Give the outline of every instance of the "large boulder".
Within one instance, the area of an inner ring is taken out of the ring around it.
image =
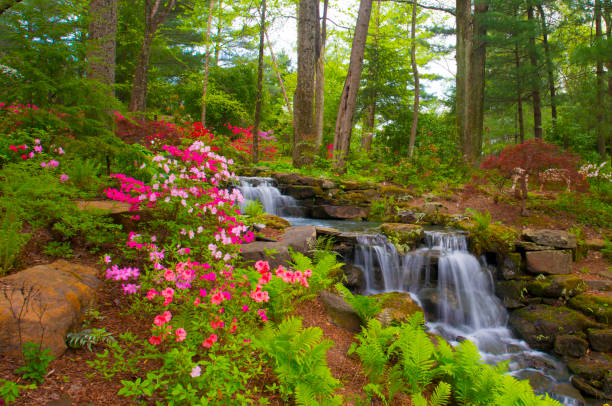
[[[86,309],[95,302],[96,290],[102,282],[96,276],[97,270],[91,267],[70,263],[64,260],[59,260],[54,263],[32,267],[1,279],[0,310],[0,352],[14,354],[21,353],[19,338],[21,335],[21,343],[32,342],[41,343],[43,348],[49,348],[54,356],[60,356],[66,349],[65,338],[67,333],[79,325]]]
[[[361,331],[361,320],[358,314],[352,306],[340,295],[324,290],[318,293],[328,314],[335,324],[343,328],[356,333]]]
[[[588,337],[591,347],[594,351],[607,352],[612,353],[612,329],[588,329]]]
[[[566,252],[554,250],[548,250],[546,251],[530,251],[525,254],[527,266],[527,270],[532,273],[539,274],[543,274],[566,275],[571,273],[571,255]]]
[[[589,316],[593,317],[602,323],[612,325],[612,292],[605,292],[608,294],[591,294],[587,293],[581,294],[573,298],[568,302],[569,306],[580,311]]]
[[[345,206],[323,205],[313,207],[313,217],[318,218],[346,219],[355,219],[359,218],[363,219],[367,217],[369,213],[369,209],[367,208],[355,206]]]
[[[316,240],[316,228],[313,226],[297,226],[293,227],[288,227],[278,241],[272,242],[257,241],[247,244],[241,245],[241,256],[246,261],[252,261],[265,260],[269,262],[271,268],[275,268],[282,264],[285,266],[289,264],[290,260],[289,248],[295,251],[307,254]],[[266,250],[273,250],[277,253],[272,257],[266,254]]]
[[[277,180],[279,184],[291,185],[314,186],[318,186],[321,180],[316,178],[302,175],[295,173],[272,173],[271,177]]]
[[[530,281],[527,285],[527,289],[531,295],[540,297],[555,298],[563,297],[567,298],[575,296],[586,291],[586,285],[582,279],[573,275],[549,275],[547,277]]]
[[[557,335],[573,335],[577,334],[581,335],[589,328],[599,326],[595,322],[591,320],[578,311],[565,307],[558,307],[541,304],[536,304],[513,311],[510,316],[509,323],[510,327],[533,348],[546,351],[553,349],[555,339]]]
[[[420,241],[424,239],[425,235],[423,227],[415,224],[391,223],[385,223],[381,225],[381,231],[394,243],[402,245],[406,245],[412,248],[416,247]]]
[[[417,311],[422,311],[419,305],[414,302],[411,297],[410,294],[401,292],[389,292],[372,296],[381,304],[383,310],[374,317],[382,323],[380,324],[384,327],[394,324],[405,322]]]
[[[554,343],[554,350],[557,354],[570,356],[571,357],[578,358],[584,356],[587,352],[589,344],[582,336],[576,335],[556,335]]]
[[[313,198],[318,195],[323,195],[323,190],[318,186],[287,185],[282,188],[283,193],[292,197],[299,200],[309,199]]]
[[[575,235],[565,231],[559,230],[543,230],[525,229],[522,233],[522,238],[540,245],[557,248],[558,249],[575,249],[577,246],[577,239]]]

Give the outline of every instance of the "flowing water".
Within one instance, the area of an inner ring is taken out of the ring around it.
[[[394,291],[409,292],[426,312],[430,331],[443,337],[454,345],[468,338],[477,345],[485,361],[492,364],[508,360],[511,374],[521,379],[530,379],[540,392],[547,392],[565,405],[581,405],[580,401],[561,394],[563,387],[568,385],[569,374],[565,365],[547,354],[530,349],[524,341],[517,339],[507,327],[508,313],[494,293],[494,282],[491,272],[467,251],[467,240],[464,234],[453,232],[426,232],[426,246],[402,255],[383,235],[359,235],[355,253],[354,264],[364,270],[366,284],[364,294],[372,294]]]
[[[469,253],[466,236],[458,232],[427,231],[425,246],[401,255],[385,236],[371,233],[377,223],[355,222],[336,220],[318,220],[304,218],[304,211],[295,199],[281,194],[271,178],[251,178],[241,177],[239,188],[245,199],[260,201],[266,212],[287,218],[294,225],[312,225],[332,227],[342,231],[354,231],[363,232],[357,238],[353,264],[364,270],[365,280],[364,295],[395,291],[408,292],[421,306],[427,315],[429,331],[445,338],[454,346],[467,338],[476,344],[485,362],[493,364],[508,360],[510,373],[520,379],[529,379],[538,391],[548,393],[566,406],[579,406],[583,403],[562,393],[576,393],[568,382],[570,377],[565,365],[547,354],[530,349],[524,341],[517,339],[507,327],[508,313],[494,293],[494,283],[492,275],[485,264]]]
[[[242,210],[250,199],[252,201],[257,201],[262,204],[266,213],[283,217],[288,216],[303,216],[303,209],[293,197],[282,194],[275,184],[274,179],[261,177],[239,177],[240,184],[238,187],[246,201],[241,206]]]

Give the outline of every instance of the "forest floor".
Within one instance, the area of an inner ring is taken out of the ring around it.
[[[37,389],[24,391],[14,405],[47,405],[51,406],[86,405],[131,405],[134,401],[117,395],[122,379],[135,379],[129,374],[121,373],[107,381],[86,363],[96,359],[96,352],[90,352],[84,349],[68,349],[63,355],[51,362],[46,379]],[[324,337],[333,341],[336,345],[327,352],[328,364],[334,376],[342,382],[342,386],[337,392],[350,402],[356,398],[367,399],[363,389],[367,382],[358,359],[347,355],[348,349],[355,339],[353,334],[335,325],[325,311],[319,299],[315,298],[298,306],[296,315],[302,318],[304,327],[318,326],[323,330]],[[115,284],[104,284],[100,290],[97,305],[100,316],[90,322],[89,328],[104,328],[116,336],[129,330],[143,340],[150,335],[150,319],[136,317],[122,312],[128,302]],[[464,213],[466,208],[490,212],[493,220],[518,228],[525,227],[527,218],[521,215],[519,206],[502,202],[495,203],[489,195],[474,193],[458,193],[448,198],[443,202],[451,214]],[[612,279],[610,264],[598,251],[590,251],[587,257],[573,264],[573,273],[584,279]],[[42,249],[53,237],[46,231],[42,230],[35,233],[26,249],[29,254],[22,261],[22,268],[52,262],[55,258],[42,253]],[[531,228],[548,228],[569,230],[575,223],[571,217],[557,217],[540,212],[532,214],[537,217],[536,226],[529,224]],[[23,362],[19,359],[0,355],[0,379],[8,379],[22,384],[21,377],[14,372]],[[98,261],[98,256],[90,253],[83,247],[74,247],[74,262],[95,267],[102,279],[104,270]],[[582,227],[587,238],[601,238],[612,230],[590,227]],[[272,394],[266,393],[272,404],[286,404]],[[423,199],[419,198],[410,203],[416,206],[423,203]],[[403,398],[399,404],[411,405],[409,398]],[[270,374],[264,374],[263,383],[268,379],[272,383]],[[103,347],[96,347],[96,351],[101,352]],[[261,387],[263,382],[256,382]]]

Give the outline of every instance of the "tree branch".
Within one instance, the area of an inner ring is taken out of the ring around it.
[[[0,15],[1,15],[7,10],[16,4],[21,2],[23,0],[0,0]]]

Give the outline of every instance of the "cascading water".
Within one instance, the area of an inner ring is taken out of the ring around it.
[[[241,206],[243,209],[248,200],[257,201],[262,204],[266,213],[273,214],[279,216],[298,216],[302,215],[302,208],[298,206],[297,202],[293,197],[281,194],[281,193],[274,183],[274,179],[262,177],[239,177],[240,184],[238,188],[246,200]]]
[[[467,249],[467,240],[464,234],[444,232],[426,232],[426,246],[402,255],[388,239],[381,235],[362,235],[357,237],[354,264],[364,270],[366,284],[364,294],[373,294],[392,291],[409,292],[421,305],[431,321],[427,326],[434,333],[442,336],[454,345],[467,338],[476,344],[486,362],[493,363],[508,361],[511,373],[521,379],[535,376],[542,383],[538,389],[543,392],[548,392],[565,405],[577,406],[582,404],[574,398],[558,394],[561,385],[568,385],[569,375],[564,365],[546,354],[532,350],[524,341],[516,339],[507,327],[508,313],[494,294],[494,285],[492,275]]]

